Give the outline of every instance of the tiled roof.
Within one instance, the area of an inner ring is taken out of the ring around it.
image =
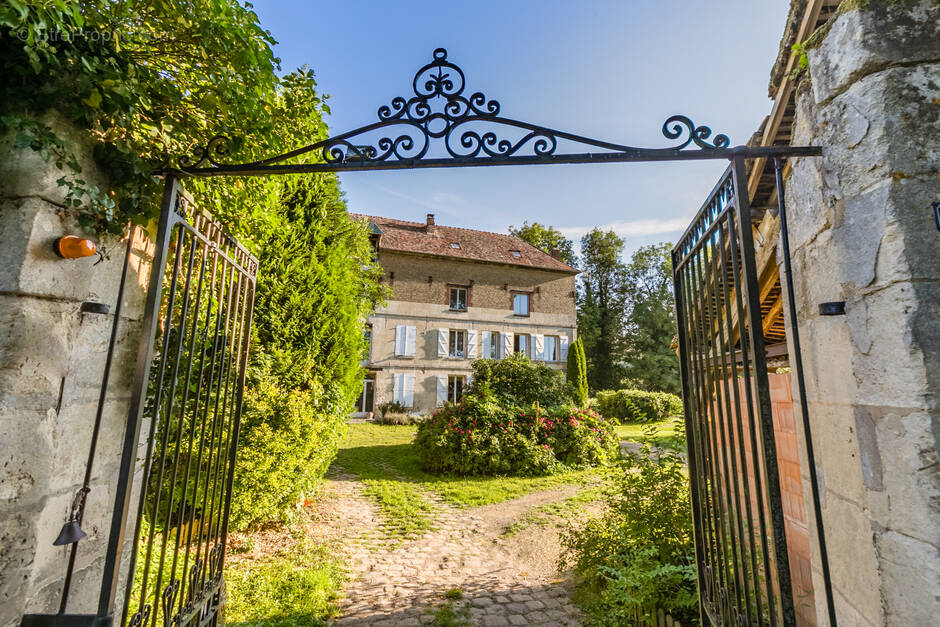
[[[427,223],[415,222],[358,214],[349,214],[354,219],[370,220],[370,230],[374,227],[380,230],[379,250],[397,251],[476,261],[499,263],[576,274],[577,270],[515,236],[435,224],[429,233]],[[511,251],[518,251],[519,257],[515,256]]]

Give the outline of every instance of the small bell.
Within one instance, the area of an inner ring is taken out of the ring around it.
[[[63,526],[57,538],[53,543],[54,546],[62,546],[74,543],[83,539],[88,536],[80,527],[78,520],[68,520]]]
[[[70,515],[53,544],[55,546],[62,546],[75,543],[87,537],[87,535],[80,527],[86,496],[90,490],[87,486],[83,486],[77,493],[73,501]]]

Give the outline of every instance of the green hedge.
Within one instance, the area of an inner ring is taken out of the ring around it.
[[[622,422],[658,422],[666,420],[671,417],[683,414],[683,406],[681,398],[675,395],[663,392],[649,392],[633,389],[599,391],[596,395],[596,402],[595,406],[598,412],[609,419],[613,419]]]
[[[563,404],[568,400],[568,389],[565,376],[562,372],[542,362],[534,361],[521,354],[514,354],[502,360],[480,359],[473,362],[473,376],[470,394],[479,394],[484,389],[491,393],[504,405],[528,406],[537,403],[544,407],[550,407]]]

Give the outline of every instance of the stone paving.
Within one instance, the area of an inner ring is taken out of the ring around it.
[[[435,520],[431,530],[414,539],[397,540],[387,535],[385,523],[375,507],[362,493],[360,484],[353,476],[334,470],[329,477],[328,488],[331,493],[330,525],[342,532],[340,540],[352,571],[338,618],[332,623],[337,626],[404,627],[431,624],[442,607],[449,605],[457,619],[456,624],[496,627],[522,625],[572,626],[581,624],[579,612],[570,599],[571,586],[555,572],[526,572],[529,566],[511,544],[519,538],[503,539],[500,528],[479,514],[486,508],[457,509],[428,494],[427,498],[436,505]]]

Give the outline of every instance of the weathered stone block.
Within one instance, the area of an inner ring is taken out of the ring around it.
[[[937,545],[923,542],[888,529],[876,537],[876,545],[882,568],[883,592],[885,611],[890,620],[889,625],[927,625],[936,624],[940,606],[940,562],[937,558],[938,550]]]
[[[837,16],[827,30],[818,34],[818,47],[808,49],[809,67],[816,102],[827,101],[866,75],[897,64],[931,61],[938,59],[938,42],[940,38],[940,10],[934,2],[923,0],[916,2],[881,2],[877,1],[867,2],[864,10],[849,10]]]

